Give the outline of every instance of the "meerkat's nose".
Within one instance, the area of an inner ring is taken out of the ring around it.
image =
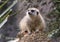
[[[27,13],[30,15],[32,15],[32,13],[30,12]]]

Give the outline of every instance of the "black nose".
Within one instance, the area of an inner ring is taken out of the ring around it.
[[[28,12],[29,15],[31,15],[31,12]]]
[[[34,12],[34,10],[31,10],[31,12]]]

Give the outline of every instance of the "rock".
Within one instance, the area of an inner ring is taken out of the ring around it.
[[[17,42],[51,42],[51,41],[50,37],[49,39],[46,33],[38,31],[40,32],[36,33],[33,33],[29,35],[23,37]]]

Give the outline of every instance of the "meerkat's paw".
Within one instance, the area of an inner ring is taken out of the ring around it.
[[[23,37],[27,36],[31,34],[31,32],[25,31],[24,32],[20,32],[17,34],[17,38],[21,38],[20,39]]]
[[[18,31],[17,38],[21,38],[20,39],[25,35],[23,33],[19,32]]]

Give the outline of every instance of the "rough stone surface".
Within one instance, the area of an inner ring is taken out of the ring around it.
[[[35,32],[29,35],[23,37],[17,42],[51,42],[51,39],[47,37],[47,34],[43,32],[40,31],[36,33],[37,32]]]

